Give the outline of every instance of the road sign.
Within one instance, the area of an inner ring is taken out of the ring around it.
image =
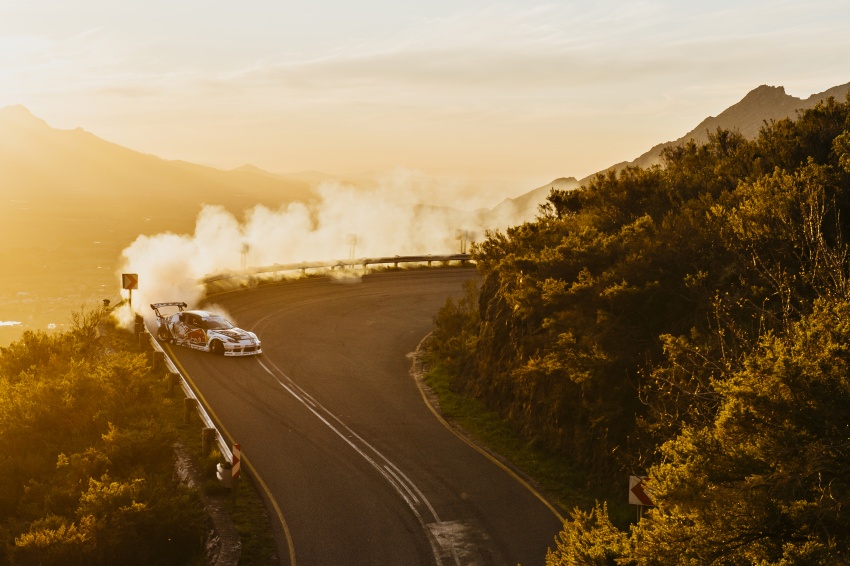
[[[644,506],[654,506],[651,496],[651,491],[649,487],[649,477],[645,476],[630,476],[629,483],[629,504]]]
[[[138,289],[138,274],[122,274],[122,289],[129,290]]]
[[[239,444],[234,444],[232,450],[232,467],[231,467],[233,479],[238,479],[240,476],[240,468],[241,450]]]

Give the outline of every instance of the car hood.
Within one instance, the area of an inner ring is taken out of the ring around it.
[[[240,328],[231,328],[233,329],[221,330],[211,330],[207,332],[212,335],[218,335],[237,340],[245,340],[252,339],[256,337],[254,334],[244,330]]]

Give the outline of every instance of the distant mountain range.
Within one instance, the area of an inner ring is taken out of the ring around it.
[[[116,236],[125,244],[141,232],[170,231],[191,231],[201,203],[222,205],[237,215],[250,206],[261,203],[276,207],[282,203],[312,198],[311,182],[300,179],[289,179],[255,170],[224,171],[180,161],[170,161],[137,152],[103,140],[81,129],[61,130],[52,128],[20,105],[0,109],[0,191],[2,234],[26,235],[25,241],[17,241],[17,245],[49,245],[54,233],[63,226],[68,228],[62,239],[79,237],[98,240],[114,240]]]
[[[708,140],[708,133],[714,133],[717,129],[736,130],[748,139],[755,139],[765,124],[787,118],[794,118],[798,112],[808,110],[830,97],[843,101],[850,91],[850,82],[810,96],[804,100],[787,94],[784,87],[762,85],[748,93],[742,100],[725,110],[716,117],[709,116],[695,128],[677,140],[657,145],[633,161],[625,164],[619,164],[612,167],[619,170],[628,165],[635,165],[645,167],[659,162],[661,152],[667,147],[681,145],[692,139],[703,143]]]
[[[240,218],[242,211],[261,203],[273,208],[292,201],[306,201],[314,198],[312,177],[288,178],[248,168],[228,171],[143,154],[103,140],[81,129],[56,130],[21,106],[0,108],[0,254],[0,347],[28,327],[45,328],[47,324],[61,325],[82,305],[117,295],[115,271],[122,251],[141,234],[155,234],[163,232],[191,233],[202,204],[221,205]]]
[[[59,241],[120,241],[122,248],[140,233],[191,232],[201,204],[221,205],[236,215],[259,203],[274,208],[290,202],[314,200],[313,188],[322,181],[335,180],[361,186],[368,181],[362,176],[336,176],[314,171],[280,175],[248,165],[229,171],[139,153],[101,139],[79,128],[72,130],[56,130],[21,106],[9,106],[0,110],[0,230],[8,247],[52,247]],[[663,149],[693,139],[701,143],[717,128],[737,130],[752,140],[766,122],[794,116],[797,111],[808,109],[830,96],[842,99],[850,92],[850,82],[803,99],[786,94],[784,88],[762,85],[748,93],[744,98],[715,117],[711,115],[679,139],[659,144],[632,161],[615,164],[603,171],[620,170],[629,165],[648,166],[658,162]],[[552,188],[570,189],[587,183],[595,174],[582,179],[563,177],[478,213],[478,217],[531,219]]]

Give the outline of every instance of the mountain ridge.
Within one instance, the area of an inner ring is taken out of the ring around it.
[[[804,99],[788,95],[783,86],[760,85],[747,93],[741,100],[724,110],[716,116],[709,116],[704,119],[693,129],[678,139],[657,144],[634,160],[613,165],[599,173],[603,173],[612,170],[621,170],[628,166],[646,167],[659,163],[662,151],[666,148],[684,144],[692,139],[698,143],[705,143],[708,139],[708,134],[715,132],[718,128],[738,131],[748,139],[755,139],[765,124],[787,118],[793,118],[795,113],[813,108],[816,104],[829,98],[842,98],[850,94],[850,82],[811,95]],[[594,173],[580,180],[580,184],[585,184],[598,174]]]
[[[689,132],[675,140],[657,144],[633,160],[621,162],[577,180],[573,177],[561,177],[515,197],[506,199],[489,211],[481,213],[497,219],[512,214],[530,220],[534,218],[540,205],[544,204],[551,189],[568,190],[585,185],[599,175],[614,171],[618,172],[630,166],[648,167],[660,163],[663,149],[683,144],[692,139],[698,143],[706,143],[709,134],[719,128],[738,131],[748,139],[755,139],[763,125],[772,121],[792,117],[797,112],[812,108],[818,103],[830,97],[841,98],[850,95],[850,82],[809,96],[805,99],[788,95],[782,86],[761,85],[751,90],[739,101],[715,116],[708,116]]]

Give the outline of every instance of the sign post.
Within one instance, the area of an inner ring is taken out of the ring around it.
[[[216,466],[217,470],[216,477],[224,488],[231,490],[231,495],[236,496],[236,490],[237,484],[240,474],[241,449],[239,443],[234,443],[231,450],[232,456],[229,471],[227,465],[220,463]]]
[[[234,443],[232,450],[232,478],[236,481],[240,476],[240,469],[241,451],[240,444]]]
[[[132,309],[132,289],[138,289],[138,274],[122,274],[122,288],[129,291],[129,304]]]
[[[638,521],[642,516],[644,507],[653,507],[654,503],[651,497],[652,493],[649,487],[650,479],[648,476],[630,476],[629,481],[629,504],[638,506],[637,510],[638,514]]]

